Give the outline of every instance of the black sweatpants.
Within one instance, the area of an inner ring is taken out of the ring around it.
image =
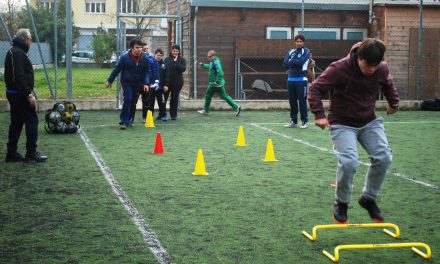
[[[8,139],[7,148],[8,154],[12,155],[17,152],[17,146],[21,133],[24,124],[25,127],[26,135],[26,147],[27,153],[32,153],[36,152],[38,136],[38,117],[36,113],[36,109],[30,106],[28,99],[22,94],[17,94],[7,93],[7,98],[9,102],[10,106],[10,122]]]

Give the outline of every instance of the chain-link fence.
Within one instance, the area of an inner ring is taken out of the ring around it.
[[[339,1],[331,1],[336,6],[323,8],[323,6],[310,4],[317,1],[303,1],[309,4],[303,13],[296,9],[291,13],[292,26],[278,26],[269,19],[267,23],[265,40],[254,40],[259,36],[251,36],[249,40],[238,39],[236,43],[235,72],[235,99],[287,99],[287,69],[283,68],[283,58],[288,50],[295,47],[294,36],[302,33],[305,37],[304,46],[310,49],[314,61],[313,68],[308,70],[314,72],[313,78],[309,73],[309,82],[320,75],[330,63],[346,56],[349,52],[353,44],[368,37],[380,38],[386,41],[387,49],[386,58],[396,86],[402,99],[428,99],[440,96],[440,48],[438,44],[440,36],[440,20],[437,15],[440,9],[440,3],[433,1],[426,2],[422,5],[418,5],[419,1],[409,1],[391,5],[391,1],[364,1],[358,0],[345,6],[337,5]],[[282,16],[285,14],[275,11],[267,10],[275,16]],[[246,16],[252,16],[252,11],[247,11]],[[242,35],[250,35],[244,31]],[[422,20],[428,21],[425,25]]]
[[[148,45],[150,54],[160,47],[168,55],[168,26],[166,1],[148,0],[119,0],[115,1],[97,0],[71,1],[71,7],[66,6],[67,0],[42,0],[28,1],[11,0],[0,3],[1,26],[0,31],[0,70],[3,66],[5,54],[10,46],[10,41],[18,28],[30,28],[34,42],[28,54],[35,67],[36,89],[40,98],[67,98],[70,94],[76,98],[105,98],[110,99],[119,98],[119,89],[103,89],[105,83],[119,56],[126,52],[129,48],[130,39],[138,38]],[[72,14],[72,38],[66,36],[66,13],[70,10]],[[71,48],[71,54],[65,54],[69,44]],[[71,57],[71,64],[66,70],[66,63]],[[47,70],[41,69],[43,65],[43,60]],[[71,82],[67,81],[68,76],[71,76]],[[43,50],[40,54],[38,46]],[[4,97],[3,89],[0,96]],[[37,36],[41,43],[37,43]],[[141,17],[147,14],[151,16]],[[71,74],[67,75],[68,70]]]
[[[234,50],[222,57],[222,61],[231,61],[232,66],[225,65],[225,73],[236,99],[265,99],[286,98],[286,70],[282,66],[283,55],[293,46],[293,36],[302,33],[306,36],[305,46],[311,49],[315,63],[314,69],[316,77],[332,62],[345,56],[353,43],[367,37],[375,37],[386,40],[388,48],[386,58],[402,99],[421,99],[440,97],[439,50],[440,22],[438,16],[440,4],[437,0],[416,1],[356,0],[348,3],[341,0],[325,1],[277,1],[277,8],[270,6],[262,11],[263,2],[269,6],[270,1],[258,1],[258,7],[240,8],[219,4],[218,9],[237,10],[228,14],[238,14],[240,23],[251,23],[238,31],[228,25],[229,18],[218,19],[215,24],[217,29],[211,30],[206,23],[196,24],[191,1],[151,0],[93,0],[71,1],[71,7],[67,9],[66,0],[24,0],[29,5],[18,5],[19,0],[9,0],[0,2],[2,24],[0,31],[0,69],[2,65],[10,38],[19,27],[30,28],[34,36],[38,34],[41,44],[38,50],[35,42],[29,54],[34,64],[40,64],[44,61],[47,65],[47,74],[43,70],[36,70],[36,84],[41,98],[67,97],[69,88],[74,98],[117,98],[118,90],[102,89],[111,69],[118,57],[127,50],[129,41],[134,38],[140,38],[149,45],[151,54],[159,47],[167,54],[171,43],[181,44],[184,38],[183,52],[188,64],[187,76],[188,94],[196,94],[198,84],[199,74],[192,66],[197,64],[197,58],[203,58],[207,49],[221,50],[225,47],[233,46]],[[66,37],[66,10],[72,11],[72,38]],[[221,30],[237,33],[214,43],[209,41]],[[189,6],[183,14],[175,7],[177,3]],[[72,58],[72,69],[65,69],[66,56]],[[257,27],[257,23],[264,24],[264,37]],[[66,46],[70,42],[72,49],[71,54],[66,54]],[[72,79],[70,88],[66,75],[70,70]],[[277,13],[276,10],[287,11],[287,15]],[[187,25],[179,28],[178,20]],[[192,54],[195,49],[204,54]],[[30,18],[30,12],[34,19],[34,26]],[[198,19],[204,19],[201,11]],[[211,16],[216,14],[212,12],[205,12]],[[265,21],[256,21],[253,16]],[[203,95],[202,87],[198,92]]]

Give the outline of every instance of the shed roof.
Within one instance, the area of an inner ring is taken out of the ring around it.
[[[302,0],[225,0],[190,0],[190,6],[209,7],[218,7],[241,8],[286,9],[301,9],[302,4]],[[304,0],[304,9],[313,10],[368,10],[369,8],[370,0],[356,0],[352,1],[342,0]],[[374,5],[411,5],[409,6],[419,5],[420,0],[373,0]],[[423,2],[424,6],[431,5],[440,6],[440,0],[424,0]]]
[[[302,0],[270,0],[272,1],[264,0],[191,0],[190,2],[191,6],[208,7],[218,7],[241,8],[284,9],[301,9],[302,4]],[[369,0],[357,0],[353,1],[341,0],[306,0],[304,4],[304,9],[319,10],[369,10]],[[348,2],[356,2],[354,3],[346,3]]]

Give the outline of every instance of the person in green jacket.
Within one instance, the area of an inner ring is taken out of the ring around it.
[[[207,56],[210,61],[208,64],[200,63],[200,66],[205,69],[209,69],[209,84],[206,92],[204,109],[198,111],[198,113],[208,115],[209,111],[211,100],[214,93],[219,93],[220,97],[228,103],[235,111],[235,116],[238,116],[240,114],[241,108],[226,92],[224,86],[225,84],[224,75],[220,60],[214,50],[210,50],[207,55]]]

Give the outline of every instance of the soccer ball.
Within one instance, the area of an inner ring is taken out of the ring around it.
[[[65,105],[62,103],[58,103],[56,106],[56,110],[60,113],[64,112],[65,110]]]
[[[78,124],[80,120],[80,116],[78,112],[74,111],[73,110],[72,115],[73,119],[71,120],[76,124]]]
[[[63,112],[62,117],[62,119],[65,123],[70,124],[72,122],[73,118],[72,114],[71,114],[68,112]]]
[[[76,110],[76,106],[71,102],[65,102],[65,110],[70,113],[71,113]]]
[[[61,114],[58,112],[51,112],[49,115],[49,122],[55,124],[56,124],[61,121]]]

